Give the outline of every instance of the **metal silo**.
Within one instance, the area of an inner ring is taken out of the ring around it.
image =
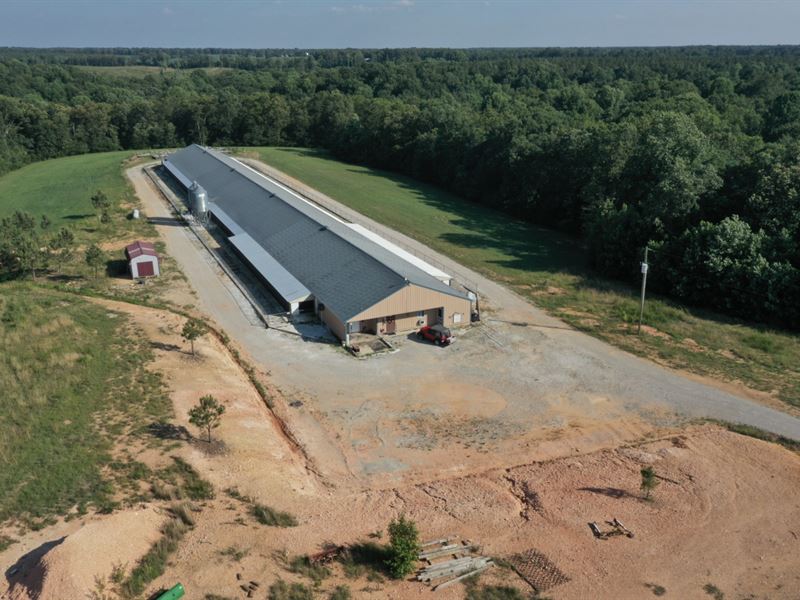
[[[207,192],[195,181],[190,189],[190,208],[195,217],[202,219],[206,216],[207,208]]]

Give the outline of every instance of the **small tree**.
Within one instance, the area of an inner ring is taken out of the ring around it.
[[[211,431],[220,425],[222,416],[225,411],[225,406],[221,404],[211,395],[206,395],[201,397],[197,405],[189,410],[189,422],[200,429],[206,431],[208,444],[212,442]]]
[[[389,553],[387,565],[393,578],[400,579],[414,571],[420,550],[418,531],[414,522],[406,519],[402,514],[399,519],[391,521],[388,528],[390,538]]]
[[[0,219],[0,270],[7,273],[15,272],[30,273],[36,280],[36,272],[47,267],[49,256],[49,252],[43,237],[36,224],[36,219],[28,213],[23,211],[15,211],[14,215]]]
[[[97,278],[99,269],[102,265],[104,261],[103,253],[97,245],[93,244],[88,247],[85,253],[85,262],[93,271],[95,279]]]
[[[195,356],[194,341],[203,335],[208,331],[208,328],[204,322],[198,319],[189,318],[183,327],[181,335],[185,340],[190,342],[192,356]]]
[[[102,221],[102,214],[107,213],[111,203],[106,194],[103,191],[99,190],[91,197],[91,203],[95,210],[98,214],[98,218]]]
[[[649,466],[641,469],[641,483],[640,488],[643,493],[644,491],[644,498],[648,501],[651,497],[651,493],[660,483],[652,466]]]
[[[75,240],[74,235],[68,228],[61,228],[49,241],[49,248],[56,261],[58,269],[60,270],[64,262],[68,261],[72,256],[74,252],[74,246]]]

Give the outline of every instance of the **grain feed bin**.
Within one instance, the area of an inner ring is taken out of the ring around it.
[[[207,212],[207,191],[199,185],[195,180],[189,189],[190,201],[190,208],[195,217],[201,219],[205,217]]]

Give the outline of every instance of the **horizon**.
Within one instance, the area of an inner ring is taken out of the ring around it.
[[[45,50],[50,51],[63,50],[67,51],[86,50],[196,50],[211,51],[215,50],[258,51],[335,51],[371,51],[394,50],[460,50],[464,51],[479,50],[570,50],[575,49],[586,50],[601,49],[605,50],[656,49],[719,48],[800,48],[800,42],[795,43],[751,44],[717,44],[651,45],[616,45],[576,46],[572,45],[560,46],[555,45],[541,46],[409,46],[340,47],[313,47],[265,46],[261,47],[239,46],[25,46],[21,45],[9,46],[0,46],[0,50]]]
[[[223,3],[154,0],[105,2],[82,0],[28,2],[9,0],[0,4],[0,38],[6,48],[72,49],[79,48],[139,48],[318,49],[446,48],[459,49],[496,48],[647,48],[709,46],[793,46],[800,43],[800,35],[794,25],[800,21],[800,2],[734,0],[727,2],[708,0],[669,0],[642,2],[575,0],[571,2],[491,0],[467,2],[400,0],[343,1],[323,0],[254,2],[241,0]]]

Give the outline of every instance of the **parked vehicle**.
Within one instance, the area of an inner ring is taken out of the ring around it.
[[[453,339],[449,329],[440,324],[422,327],[417,333],[418,338],[434,342],[436,345],[443,346],[449,345]]]

